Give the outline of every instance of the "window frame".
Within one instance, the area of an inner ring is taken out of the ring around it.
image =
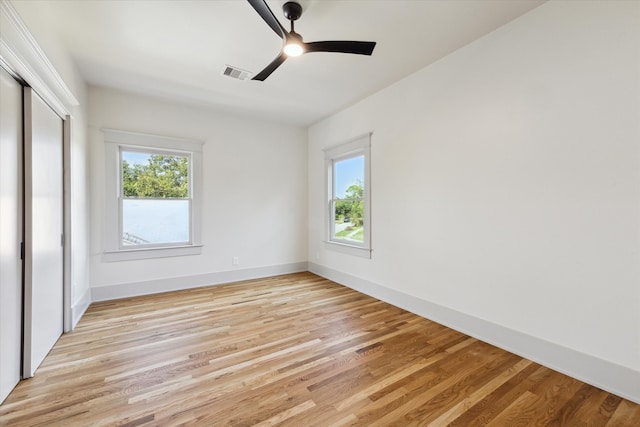
[[[371,132],[351,140],[325,149],[325,165],[326,199],[324,204],[325,208],[325,248],[331,250],[371,259],[372,248],[371,241],[371,211],[370,196],[371,192],[370,165]],[[334,206],[336,198],[335,179],[335,163],[353,158],[364,156],[364,189],[362,199],[364,203],[363,220],[363,239],[362,243],[335,237],[335,217]]]
[[[196,255],[201,253],[202,167],[202,141],[145,134],[103,128],[105,147],[105,182],[106,186],[105,197],[105,221],[102,259],[107,262],[190,255]],[[190,171],[189,217],[190,238],[188,242],[175,242],[129,246],[122,245],[122,210],[124,198],[122,188],[122,151],[152,153],[190,157]]]

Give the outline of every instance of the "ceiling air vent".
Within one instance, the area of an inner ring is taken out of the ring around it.
[[[241,80],[247,80],[250,74],[248,71],[240,69],[239,68],[228,65],[226,65],[223,74],[230,77]]]

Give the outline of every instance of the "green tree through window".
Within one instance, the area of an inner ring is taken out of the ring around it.
[[[348,218],[350,223],[355,227],[361,227],[364,223],[364,204],[363,200],[364,192],[364,185],[360,179],[356,184],[353,184],[347,188],[344,198],[339,198],[336,200],[335,211],[335,220],[339,222]]]
[[[125,160],[122,161],[122,186],[124,197],[145,198],[189,198],[189,187],[188,158],[180,156],[158,155],[148,155],[147,164],[137,163],[131,164]]]

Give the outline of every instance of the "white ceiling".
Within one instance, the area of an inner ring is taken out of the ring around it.
[[[296,23],[296,30],[307,41],[332,40],[354,40],[377,41],[372,57],[356,55],[315,53],[289,59],[264,82],[236,80],[221,74],[226,64],[257,73],[279,54],[282,42],[246,1],[242,0],[126,0],[58,0],[54,1],[14,0],[12,4],[28,25],[45,25],[67,47],[87,83],[169,98],[234,113],[299,125],[309,125],[389,85],[501,26],[544,2],[538,0],[300,0],[305,12]],[[282,14],[283,0],[269,0],[268,4],[286,29],[290,27]]]

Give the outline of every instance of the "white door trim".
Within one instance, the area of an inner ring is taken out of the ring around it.
[[[65,238],[64,284],[64,331],[69,332],[73,329],[71,283],[71,261],[70,194],[71,185],[70,180],[71,167],[70,150],[71,135],[70,130],[72,116],[71,111],[80,104],[38,44],[11,3],[7,0],[0,0],[0,64],[12,74],[27,84],[65,121],[64,132],[64,161],[63,165],[65,177],[64,186],[65,225],[64,230]]]
[[[28,29],[11,3],[7,0],[0,0],[0,59],[6,64],[10,70],[18,75],[29,84],[50,107],[62,118],[69,114],[72,108],[80,104],[53,66]]]

